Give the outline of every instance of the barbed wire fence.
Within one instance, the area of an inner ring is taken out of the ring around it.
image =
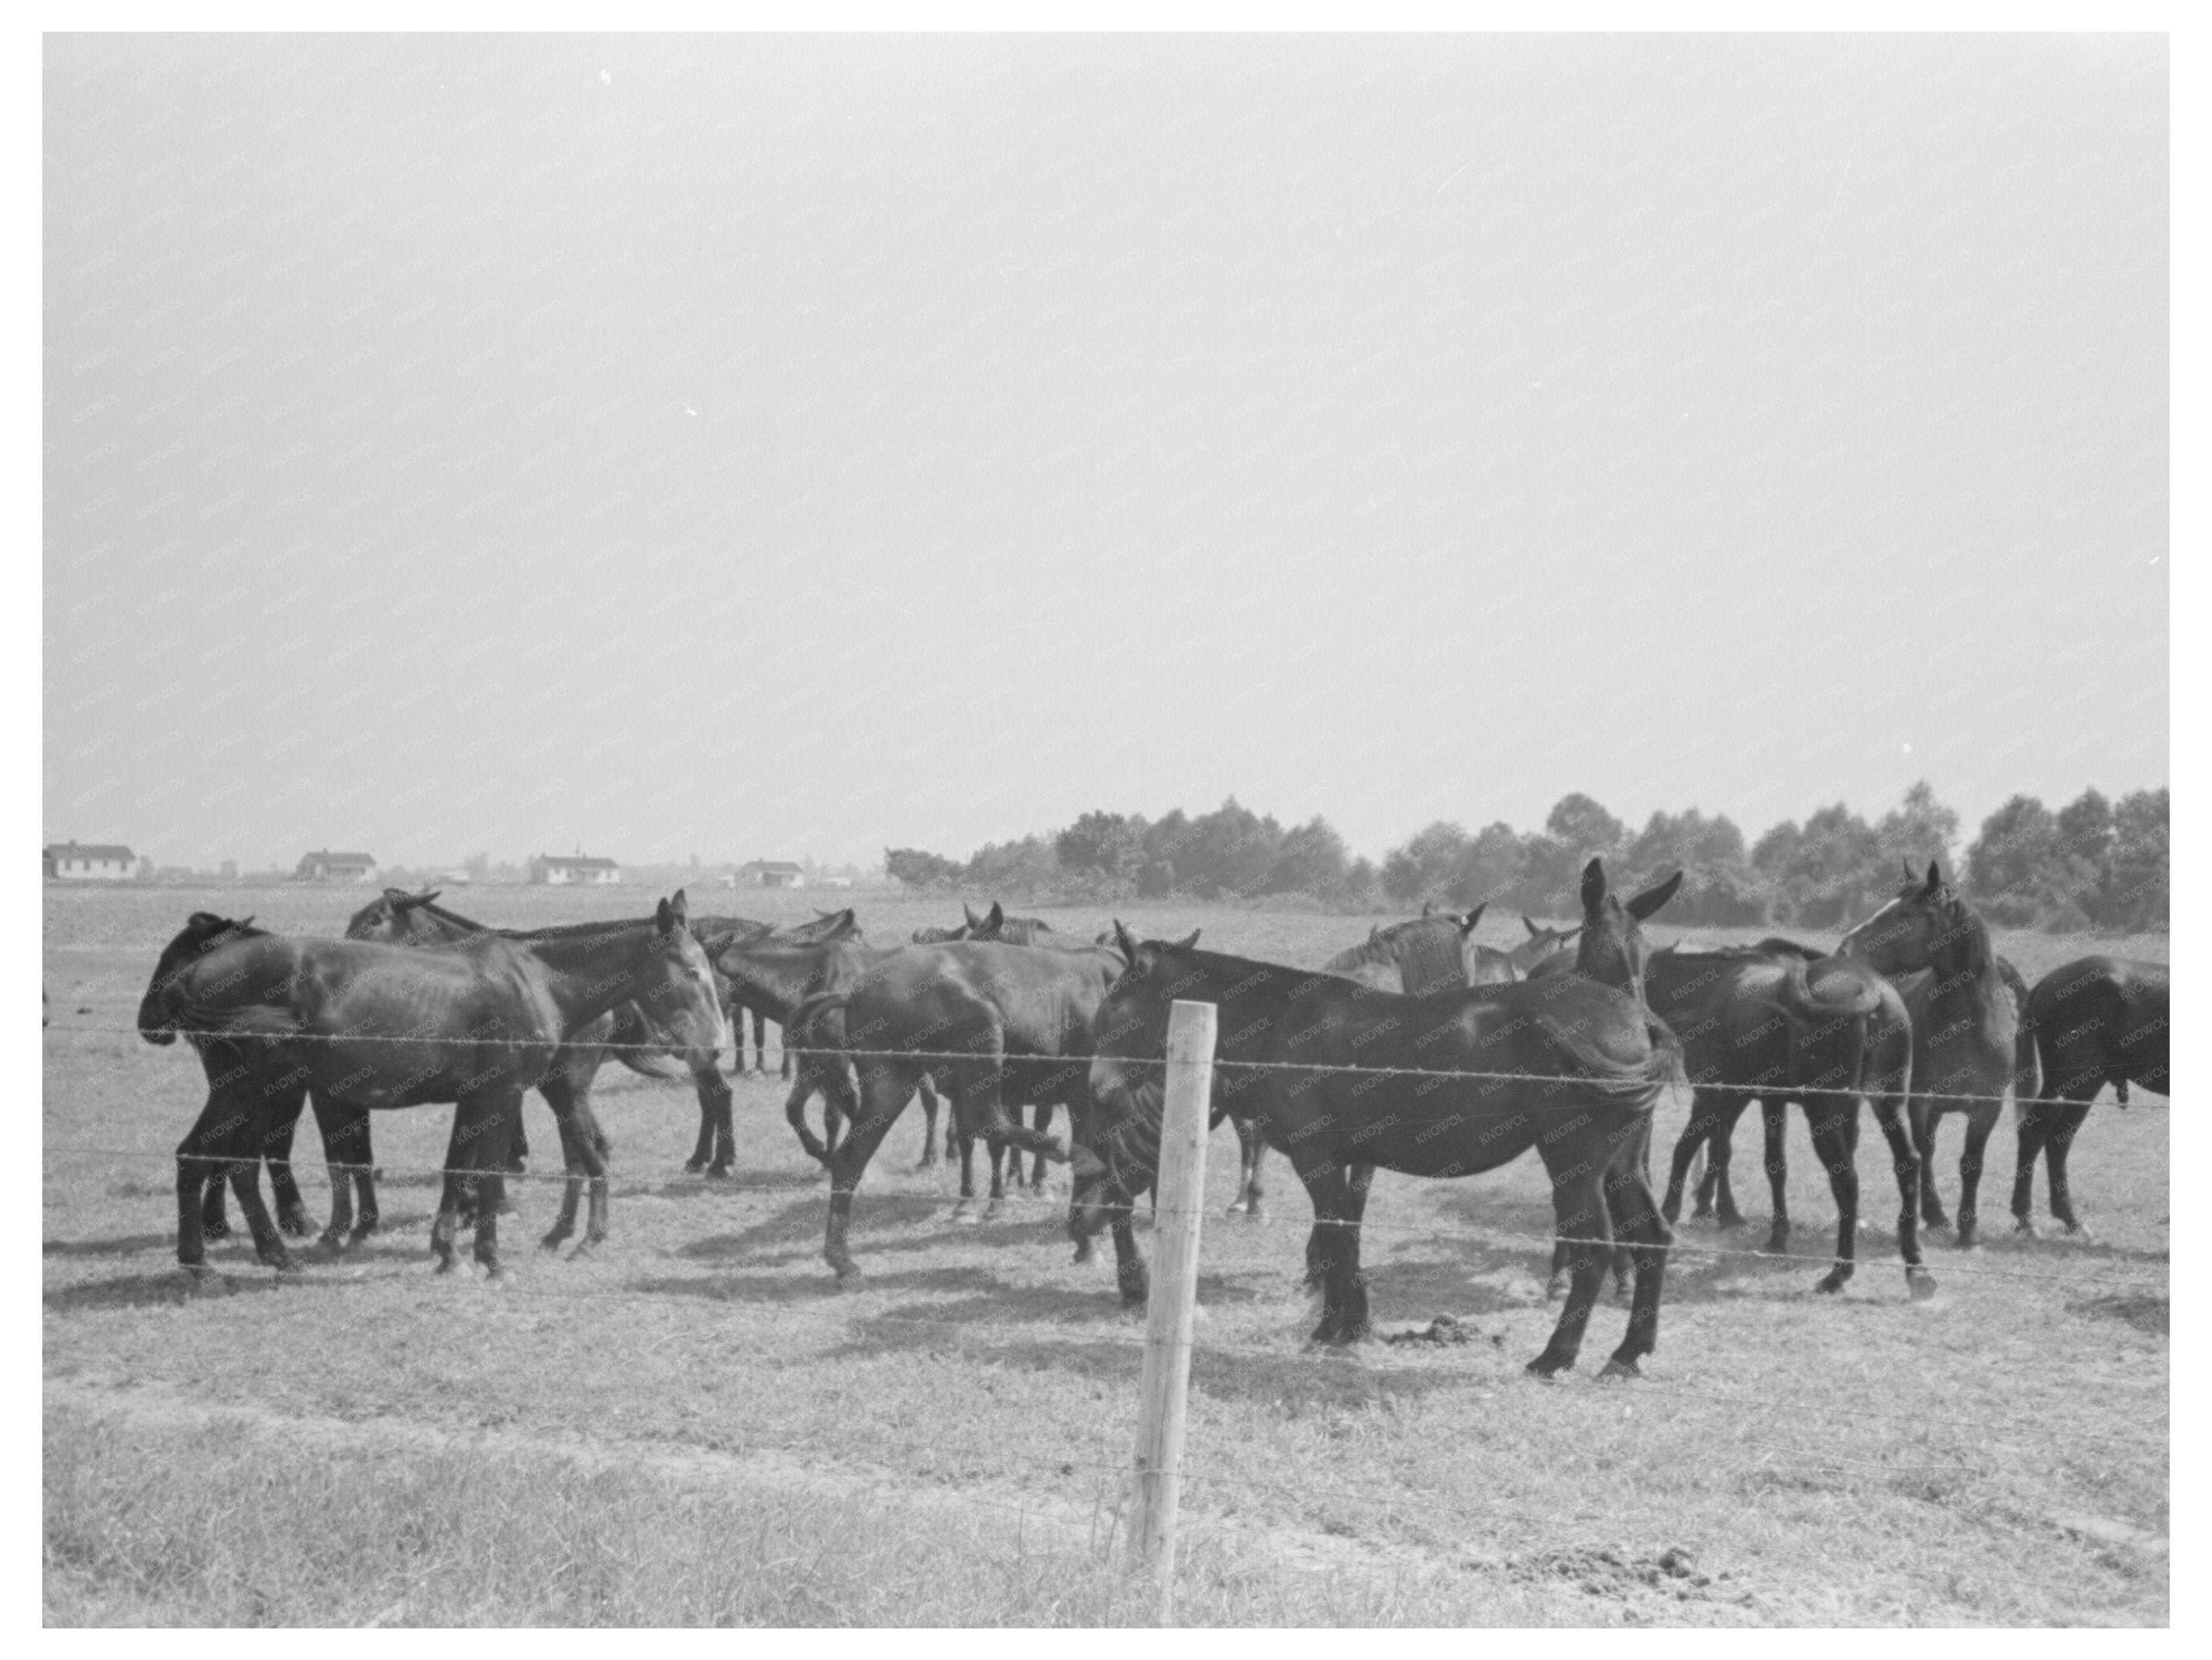
[[[1364,1507],[1385,1521],[1419,1505],[1424,1525],[1542,1527],[1558,1518],[1499,1503],[1438,1505],[1417,1493],[1285,1483],[1204,1467],[1182,1477],[1194,1487],[1219,1493],[1266,1493],[1310,1507],[1318,1501]],[[1731,1437],[1807,1471],[1854,1470],[1893,1475],[1975,1470],[1984,1465],[1951,1459],[1857,1459],[1839,1456],[1827,1442],[1778,1438],[1771,1425],[1754,1433],[1732,1427]],[[1114,1548],[1124,1522],[1134,1469],[1127,1456],[1096,1444],[1055,1451],[1045,1460],[1067,1475],[1080,1469],[1100,1477],[1091,1504],[1093,1543]],[[2084,1269],[2069,1260],[2058,1273],[1949,1261],[1943,1271],[1974,1278],[2062,1286],[2087,1281],[2144,1293],[2164,1288],[2167,1274],[2149,1262],[2135,1270]],[[1394,1076],[1474,1082],[1559,1084],[1555,1075],[1512,1072],[1217,1059],[1214,1068]],[[1074,1057],[1003,1056],[958,1049],[790,1049],[796,1058],[1007,1064],[1032,1071],[1066,1066]],[[645,1287],[598,1288],[531,1284],[510,1293],[524,1301],[570,1304],[667,1302],[682,1306],[729,1299],[705,1292],[677,1293]],[[1550,1250],[1562,1237],[1495,1227],[1419,1226],[1367,1221],[1361,1234],[1492,1245],[1502,1242]],[[234,1044],[345,1043],[461,1044],[515,1049],[525,1040],[480,1039],[441,1040],[403,1034],[359,1033],[223,1034],[216,1041]],[[1860,1406],[1839,1415],[1870,1424],[1919,1426],[1937,1424],[1988,1440],[2037,1426],[2033,1420],[2010,1423]],[[1637,1395],[1698,1402],[1742,1413],[1795,1414],[1796,1404],[1774,1395],[1742,1395],[1645,1378]],[[860,1316],[869,1325],[939,1335],[963,1347],[994,1346],[970,1322],[887,1314]],[[1667,1247],[1668,1256],[1834,1266],[1833,1255],[1734,1249],[1677,1243]],[[820,1195],[821,1174],[773,1183],[695,1179],[701,1191]],[[64,1140],[41,1144],[46,1157],[135,1159],[149,1157],[154,1149]],[[1191,1354],[1279,1363],[1281,1351],[1193,1335],[1187,1340]],[[2163,1452],[2170,1444],[2165,1437],[2124,1435],[2069,1426],[2068,1436],[2147,1456]],[[382,1179],[428,1182],[486,1172],[439,1164],[376,1166]],[[409,1281],[418,1271],[385,1258],[373,1268],[358,1263],[340,1286]],[[66,1024],[46,1028],[57,1038],[143,1037],[137,1025]],[[938,1194],[871,1193],[870,1206],[914,1206],[934,1212],[945,1203]],[[1142,1357],[1146,1342],[1135,1335],[1086,1334],[1085,1341]],[[1929,1091],[1919,1098],[1964,1104],[2002,1102],[2009,1096]],[[1773,1085],[1689,1083],[1689,1087],[1759,1097],[1781,1093]],[[506,1180],[567,1184],[568,1171],[504,1172]],[[1864,1091],[1841,1087],[1790,1089],[1787,1097],[1859,1098]],[[1036,1508],[989,1498],[977,1501],[1018,1518],[1040,1519]],[[647,1088],[686,1089],[689,1077],[642,1077]],[[667,1045],[639,1043],[598,1048],[666,1054]],[[1568,1238],[1563,1243],[1611,1246],[1613,1239]],[[1184,1213],[1156,1206],[1154,1220]],[[1869,1268],[1892,1260],[1859,1258],[1857,1267]],[[783,1450],[803,1458],[811,1450],[796,1445]]]

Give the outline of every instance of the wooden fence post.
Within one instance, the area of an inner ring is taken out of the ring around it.
[[[1179,1500],[1179,1465],[1184,1438],[1203,1197],[1204,1166],[1217,1022],[1217,1009],[1211,1004],[1176,1000],[1172,1007],[1166,1048],[1166,1070],[1158,1173],[1158,1200],[1134,1453],[1135,1475],[1127,1543],[1133,1568],[1152,1567],[1158,1574],[1159,1622],[1169,1625],[1173,1615],[1175,1536]]]

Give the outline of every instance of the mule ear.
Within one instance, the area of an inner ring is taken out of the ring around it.
[[[1679,869],[1672,877],[1627,901],[1625,908],[1632,917],[1640,921],[1653,915],[1672,898],[1682,882],[1685,873]]]
[[[1174,942],[1176,948],[1184,950],[1194,948],[1198,941],[1202,930],[1195,927],[1189,935],[1180,940]]]
[[[1460,926],[1460,931],[1463,936],[1470,935],[1478,924],[1486,908],[1486,901],[1474,907],[1464,918]]]
[[[442,890],[428,890],[419,894],[407,897],[400,908],[413,909],[431,903],[441,897]]]
[[[404,891],[393,886],[387,886],[381,891],[384,900],[396,908],[404,903],[410,897]]]
[[[1113,922],[1112,933],[1114,943],[1132,965],[1136,963],[1138,952],[1138,943],[1117,917]]]
[[[1425,899],[1421,914],[1422,918],[1425,920],[1434,914],[1435,908],[1432,902]]]
[[[1923,897],[1932,900],[1938,897],[1943,885],[1940,863],[1932,858],[1929,862],[1926,881],[1923,890]]]
[[[1532,939],[1541,937],[1545,931],[1527,916],[1525,913],[1520,916],[1528,937]]]
[[[1601,859],[1593,857],[1585,866],[1581,883],[1581,899],[1586,915],[1595,912],[1602,905],[1608,891],[1606,874]]]
[[[982,919],[979,918],[971,907],[964,902],[963,907],[966,925],[971,929],[980,928],[982,925]]]
[[[1909,856],[1901,856],[1904,875],[1907,880],[1919,880],[1919,873],[1915,871],[1911,865]]]
[[[995,933],[1002,930],[1005,920],[1002,905],[994,899],[986,920],[986,925],[989,930]]]

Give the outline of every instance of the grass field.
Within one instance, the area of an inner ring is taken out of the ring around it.
[[[920,1115],[895,1128],[856,1201],[853,1243],[866,1278],[841,1292],[818,1256],[827,1185],[792,1141],[774,1079],[739,1082],[738,1178],[720,1185],[679,1173],[697,1127],[691,1093],[610,1071],[598,1098],[615,1144],[613,1238],[577,1262],[521,1249],[551,1217],[554,1189],[523,1184],[511,1291],[429,1274],[428,1218],[448,1129],[444,1109],[378,1115],[386,1231],[280,1287],[235,1239],[210,1247],[237,1294],[187,1300],[173,1261],[173,1149],[205,1094],[197,1061],[125,1032],[158,950],[193,908],[256,914],[264,927],[333,934],[365,894],[306,890],[46,890],[44,1140],[45,1603],[49,1623],[431,1623],[1107,1624],[1148,1620],[1150,1598],[1119,1579],[1113,1546],[1134,1411],[1142,1323],[1120,1311],[1109,1258],[1073,1267],[1059,1199],[1015,1202],[1011,1220],[952,1227],[953,1175],[916,1171]],[[1365,1247],[1378,1324],[1458,1316],[1475,1341],[1310,1351],[1310,1304],[1297,1287],[1308,1207],[1279,1160],[1271,1224],[1218,1217],[1235,1189],[1235,1142],[1224,1128],[1212,1142],[1184,1498],[1179,1616],[1192,1623],[2164,1623],[2168,1616],[2168,1118],[2163,1101],[2094,1111],[2073,1157],[2074,1191],[2094,1243],[2008,1238],[2011,1128],[1992,1139],[1979,1251],[1929,1244],[1940,1295],[1912,1304],[1896,1263],[1880,1135],[1867,1124],[1859,1159],[1869,1215],[1857,1278],[1840,1298],[1813,1294],[1822,1263],[1759,1257],[1767,1207],[1753,1120],[1736,1165],[1749,1226],[1733,1238],[1685,1223],[1645,1382],[1601,1387],[1590,1375],[1626,1320],[1618,1304],[1597,1311],[1581,1371],[1546,1385],[1522,1374],[1546,1337],[1550,1201],[1535,1159],[1465,1183],[1377,1178]],[[1141,933],[1204,930],[1214,948],[1310,965],[1365,934],[1369,918],[1139,906],[1123,915]],[[447,895],[463,912],[517,924],[649,910],[652,894],[489,888]],[[1792,1118],[1790,1202],[1799,1250],[1816,1257],[1832,1239],[1833,1210],[1801,1121]],[[2023,933],[2000,941],[2029,978],[2089,949],[2164,958],[2164,938],[2090,943]],[[957,916],[957,906],[859,895],[862,922],[879,941]],[[792,920],[811,915],[805,894],[693,895],[697,908]],[[527,1111],[540,1175],[556,1141],[536,1098]],[[1938,1179],[1956,1194],[1956,1120],[1940,1141]],[[1048,913],[1068,932],[1097,930],[1106,915]],[[1668,1102],[1659,1145],[1671,1147],[1686,1104]],[[1501,945],[1520,937],[1510,916],[1482,930]]]

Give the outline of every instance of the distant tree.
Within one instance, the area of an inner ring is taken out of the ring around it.
[[[1966,853],[1965,888],[1970,896],[1981,902],[2011,901],[2006,918],[2027,919],[2021,907],[2033,907],[2040,897],[2057,864],[2059,835],[2056,819],[2036,797],[2015,794],[1984,821],[1978,836]]]
[[[974,854],[959,874],[962,885],[977,892],[1023,899],[1058,897],[1061,876],[1053,836],[1032,835],[1001,844],[988,844]]]
[[[2100,908],[2106,925],[2132,930],[2166,930],[2169,925],[2170,866],[2170,788],[2162,787],[2154,791],[2137,791],[2122,798],[2113,809],[2112,842],[2100,888]]]
[[[1525,862],[1525,850],[1522,838],[1504,821],[1495,821],[1467,841],[1454,861],[1446,892],[1451,903],[1462,908],[1506,898],[1522,880]]]
[[[1348,851],[1340,836],[1319,816],[1285,833],[1267,879],[1266,891],[1276,893],[1304,893],[1320,899],[1335,898],[1343,895],[1349,863]]]
[[[1956,812],[1939,801],[1926,780],[1919,781],[1909,787],[1899,807],[1885,815],[1875,829],[1885,880],[1888,870],[1900,871],[1906,860],[1923,870],[1930,860],[1940,861],[1948,871],[1956,864],[1954,848],[1961,824]]]
[[[1680,923],[1739,926],[1755,925],[1766,920],[1765,889],[1750,866],[1741,831],[1724,815],[1708,818],[1694,807],[1677,815],[1656,811],[1621,854],[1623,886],[1632,891],[1665,879],[1679,869],[1685,874],[1681,888],[1667,909],[1668,920]]]
[[[1581,860],[1614,854],[1626,840],[1626,826],[1595,800],[1581,793],[1571,793],[1555,804],[1546,818],[1545,831],[1553,839],[1572,848]]]
[[[1144,821],[1121,814],[1095,811],[1085,813],[1055,838],[1058,864],[1065,870],[1118,880],[1133,877],[1144,859],[1143,838]]]
[[[1382,890],[1393,898],[1410,906],[1424,900],[1448,900],[1455,871],[1470,844],[1464,830],[1455,824],[1438,820],[1421,830],[1401,847],[1387,853],[1381,869]]]
[[[941,890],[957,885],[963,868],[960,863],[919,848],[885,849],[884,866],[887,875],[913,889]]]
[[[1271,817],[1261,817],[1241,806],[1231,795],[1220,808],[1192,822],[1175,860],[1179,888],[1201,897],[1239,897],[1262,892],[1284,836],[1279,824]]]

